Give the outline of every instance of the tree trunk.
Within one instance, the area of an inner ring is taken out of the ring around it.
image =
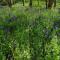
[[[48,7],[48,2],[49,1],[45,0],[46,2],[46,9],[48,8],[47,5]]]
[[[56,7],[56,0],[54,0],[54,7]]]
[[[39,0],[37,0],[38,2],[38,7],[39,5]]]
[[[51,9],[54,3],[54,7],[56,7],[56,0],[45,0],[46,2],[46,8]]]
[[[11,7],[12,7],[13,1],[11,0],[7,0],[8,6]]]
[[[49,0],[48,3],[48,8],[51,9],[53,4],[53,0]]]
[[[32,7],[32,0],[30,0],[29,6]]]
[[[22,0],[23,4],[24,7],[25,2],[24,4],[24,0]]]

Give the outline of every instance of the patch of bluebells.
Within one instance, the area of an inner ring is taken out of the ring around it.
[[[10,23],[16,21],[17,17],[15,16],[10,17],[9,19],[5,20],[6,23]]]

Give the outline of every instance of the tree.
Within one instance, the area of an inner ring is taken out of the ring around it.
[[[38,2],[38,7],[39,5],[39,0],[37,0]]]
[[[54,7],[56,7],[56,0],[54,0]]]
[[[8,6],[11,7],[13,3],[13,0],[7,0]]]
[[[45,0],[46,2],[46,9],[48,8],[47,5],[48,6],[47,2],[49,1]]]
[[[25,2],[24,4],[24,0],[22,0],[23,4],[24,7]]]
[[[32,7],[32,0],[30,0],[29,6]]]
[[[45,0],[46,2],[46,8],[51,9],[53,4],[54,4],[54,7],[56,7],[56,0]]]
[[[4,6],[7,5],[10,7],[12,7],[13,3],[14,5],[16,0],[0,0],[0,5]]]

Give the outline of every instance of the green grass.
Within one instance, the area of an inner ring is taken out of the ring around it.
[[[36,1],[33,5],[32,9],[31,7],[30,9],[27,5],[28,5],[27,3],[26,6],[24,7],[19,3],[18,3],[11,8],[11,9],[10,11],[8,7],[3,7],[5,8],[0,9],[0,25],[2,25],[2,26],[7,28],[8,25],[8,27],[12,26],[16,26],[16,27],[13,31],[11,35],[9,32],[7,38],[5,37],[6,34],[4,29],[1,30],[0,38],[0,42],[1,46],[0,45],[1,49],[0,60],[3,60],[4,55],[6,52],[7,50],[8,52],[10,48],[11,49],[13,53],[15,60],[36,60],[34,59],[39,60],[44,60],[43,56],[44,56],[46,60],[59,60],[60,55],[59,54],[60,48],[59,50],[60,45],[57,44],[58,40],[58,38],[56,34],[55,36],[56,31],[54,30],[53,30],[51,35],[52,37],[52,39],[47,38],[46,40],[45,37],[44,32],[45,26],[49,31],[53,26],[54,21],[59,20],[60,20],[60,13],[59,15],[57,7],[56,9],[49,10],[46,10],[44,6],[41,5],[44,3],[39,4],[42,6],[40,7],[38,7],[34,5],[35,4],[37,5]],[[6,23],[7,19],[8,21],[10,17],[11,18],[12,16],[16,16],[17,18],[14,22],[8,23]],[[16,48],[14,52],[13,50],[13,46],[15,40]],[[45,46],[46,51],[43,53],[43,50]],[[11,14],[10,16],[8,15]],[[3,52],[4,54],[2,54]],[[53,54],[53,58],[52,56]],[[5,32],[5,35],[4,34]]]

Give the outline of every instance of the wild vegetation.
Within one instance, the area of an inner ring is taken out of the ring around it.
[[[60,1],[58,0],[0,0],[0,60],[60,60]]]

